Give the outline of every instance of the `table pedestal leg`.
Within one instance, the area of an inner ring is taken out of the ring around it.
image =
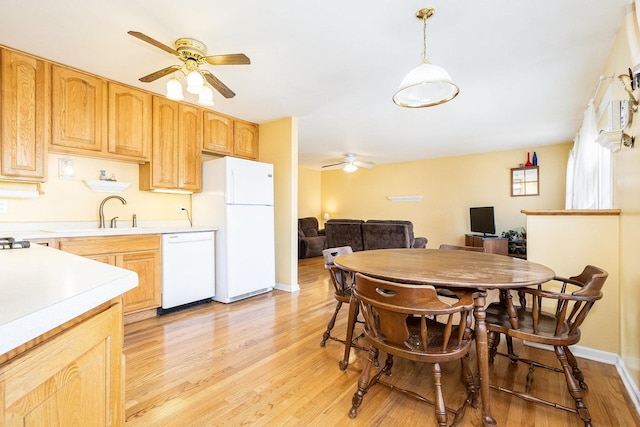
[[[496,421],[491,417],[490,410],[489,364],[488,361],[488,347],[487,332],[485,320],[486,319],[485,304],[486,292],[475,292],[474,297],[475,336],[477,354],[478,370],[480,386],[482,417],[483,426],[493,426],[497,425]]]
[[[340,369],[344,371],[348,366],[351,347],[351,343],[353,339],[353,334],[354,328],[357,318],[358,311],[357,302],[352,294],[349,305],[349,311],[347,327],[347,333],[345,341],[345,347],[343,360],[339,362]]]

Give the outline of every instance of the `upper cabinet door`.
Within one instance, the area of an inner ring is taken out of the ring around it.
[[[151,94],[114,83],[109,81],[108,122],[108,149],[109,153],[133,157],[147,162],[150,158],[151,124]]]
[[[65,148],[99,152],[101,151],[106,129],[104,119],[106,99],[105,94],[106,81],[96,77],[59,66],[52,65],[52,149]]]
[[[254,160],[258,158],[258,124],[235,120],[234,123],[234,155]]]
[[[0,104],[2,108],[2,117],[0,131],[0,150],[1,166],[0,175],[4,178],[38,182],[46,180],[45,163],[46,147],[50,139],[50,85],[50,67],[48,63],[27,55],[8,50],[2,50],[0,58],[1,66],[1,76]]]
[[[203,151],[209,153],[224,155],[232,155],[233,151],[233,119],[229,117],[211,111],[205,110],[204,113],[203,140]]]
[[[177,189],[178,185],[178,138],[179,104],[163,97],[154,96],[153,99],[152,151],[151,172],[151,188]]]
[[[181,103],[180,108],[178,156],[179,170],[178,188],[183,190],[194,191],[201,191],[201,168],[202,146],[202,131],[203,113],[201,109]]]

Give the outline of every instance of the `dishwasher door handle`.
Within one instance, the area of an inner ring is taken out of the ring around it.
[[[183,233],[167,235],[166,237],[168,238],[167,243],[178,243],[200,241],[204,241],[213,240],[213,233],[211,232],[201,233],[203,232],[195,232],[191,233]]]

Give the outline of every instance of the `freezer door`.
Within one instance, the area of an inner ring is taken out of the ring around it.
[[[275,285],[275,251],[273,206],[259,206],[227,205],[226,237],[226,278],[216,286],[225,286],[225,289],[221,289],[221,295],[225,295],[231,299],[235,297],[267,288],[272,289]]]
[[[226,201],[227,204],[251,205],[273,205],[274,184],[273,177],[273,165],[265,163],[227,157],[226,184],[227,182]]]

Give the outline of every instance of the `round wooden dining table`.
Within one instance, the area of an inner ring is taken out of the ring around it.
[[[339,256],[333,260],[336,266],[348,271],[391,281],[416,284],[428,284],[437,287],[473,289],[474,293],[474,302],[475,334],[483,425],[488,426],[498,425],[490,413],[488,345],[485,319],[486,289],[515,289],[546,282],[552,279],[555,275],[554,271],[543,265],[521,259],[500,255],[459,250],[417,249],[381,249],[356,252]],[[350,343],[353,338],[353,328],[357,315],[357,305],[353,300],[350,306],[346,342]],[[350,345],[345,345],[345,355],[339,366],[344,370],[348,364]]]

